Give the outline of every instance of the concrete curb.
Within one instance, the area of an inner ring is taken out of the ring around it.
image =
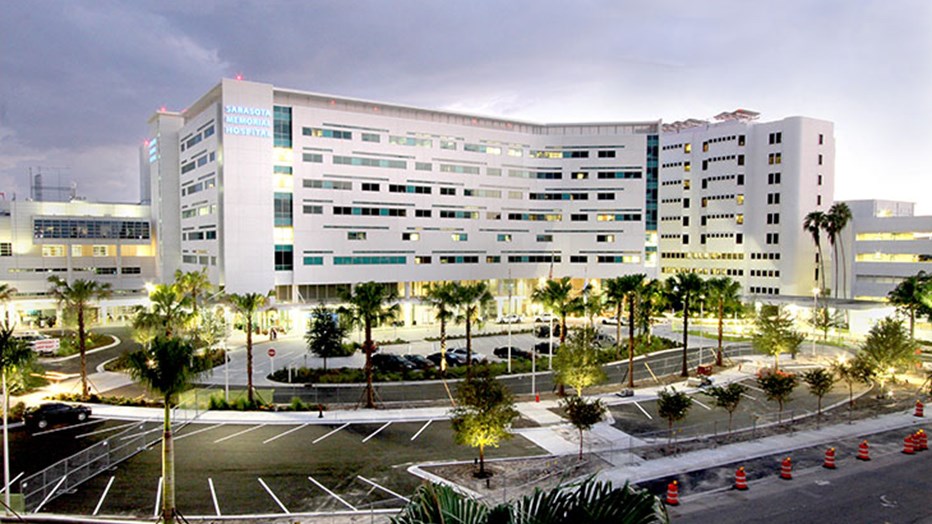
[[[96,348],[92,350],[86,351],[85,355],[88,355],[112,348],[118,345],[122,342],[120,338],[115,335],[109,334],[106,335],[112,337],[114,341],[110,344]],[[41,359],[41,362],[54,363],[58,363],[80,357],[80,352],[69,356],[46,359]]]

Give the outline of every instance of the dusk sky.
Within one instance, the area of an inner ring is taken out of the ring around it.
[[[247,79],[294,89],[540,122],[706,119],[722,111],[744,108],[760,112],[764,121],[799,115],[834,121],[837,144],[836,199],[883,198],[918,201],[920,213],[932,213],[932,179],[922,158],[932,146],[932,6],[929,0],[747,1],[625,1],[613,0],[442,1],[438,0],[308,1],[8,1],[0,3],[0,192],[28,198],[28,169],[40,167],[53,182],[77,182],[79,194],[98,201],[138,201],[138,147],[145,137],[147,118],[160,107],[181,110],[224,78],[241,74]]]

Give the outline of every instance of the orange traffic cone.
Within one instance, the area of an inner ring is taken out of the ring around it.
[[[914,415],[916,417],[924,417],[924,407],[923,403],[919,400],[917,399],[915,406],[915,410]]]
[[[916,434],[919,440],[919,446],[917,447],[917,451],[923,451],[928,450],[928,445],[927,441],[928,441],[927,433],[922,429],[919,429]]]
[[[790,480],[792,479],[792,465],[791,458],[787,456],[782,462],[780,476],[781,479]]]
[[[667,505],[675,506],[679,505],[678,496],[678,484],[676,480],[673,480],[668,486],[666,501]]]
[[[868,443],[865,439],[859,446],[857,457],[858,460],[867,461],[871,460],[869,456],[869,447]]]
[[[835,456],[835,447],[831,447],[826,450],[824,460],[823,467],[827,469],[836,469]]]
[[[744,467],[742,466],[737,469],[735,477],[735,481],[734,488],[738,490],[748,490],[748,487],[746,475]]]
[[[914,448],[914,434],[909,434],[904,439],[904,447],[902,451],[903,454],[907,454],[911,455],[915,453]]]

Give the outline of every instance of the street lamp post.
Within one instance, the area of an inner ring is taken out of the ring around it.
[[[508,374],[512,374],[512,322],[513,318],[508,318],[508,339],[507,370]],[[509,268],[508,293],[508,315],[513,316],[512,293],[513,281],[511,278],[511,271]]]
[[[816,323],[818,312],[818,299],[820,292],[820,290],[817,286],[812,289],[814,299],[813,316],[812,315],[813,323],[812,356],[815,357],[816,353],[816,332],[817,328]]]

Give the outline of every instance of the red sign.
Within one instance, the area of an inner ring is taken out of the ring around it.
[[[276,350],[273,348],[269,348],[267,353],[269,357],[275,357],[276,353]]]

